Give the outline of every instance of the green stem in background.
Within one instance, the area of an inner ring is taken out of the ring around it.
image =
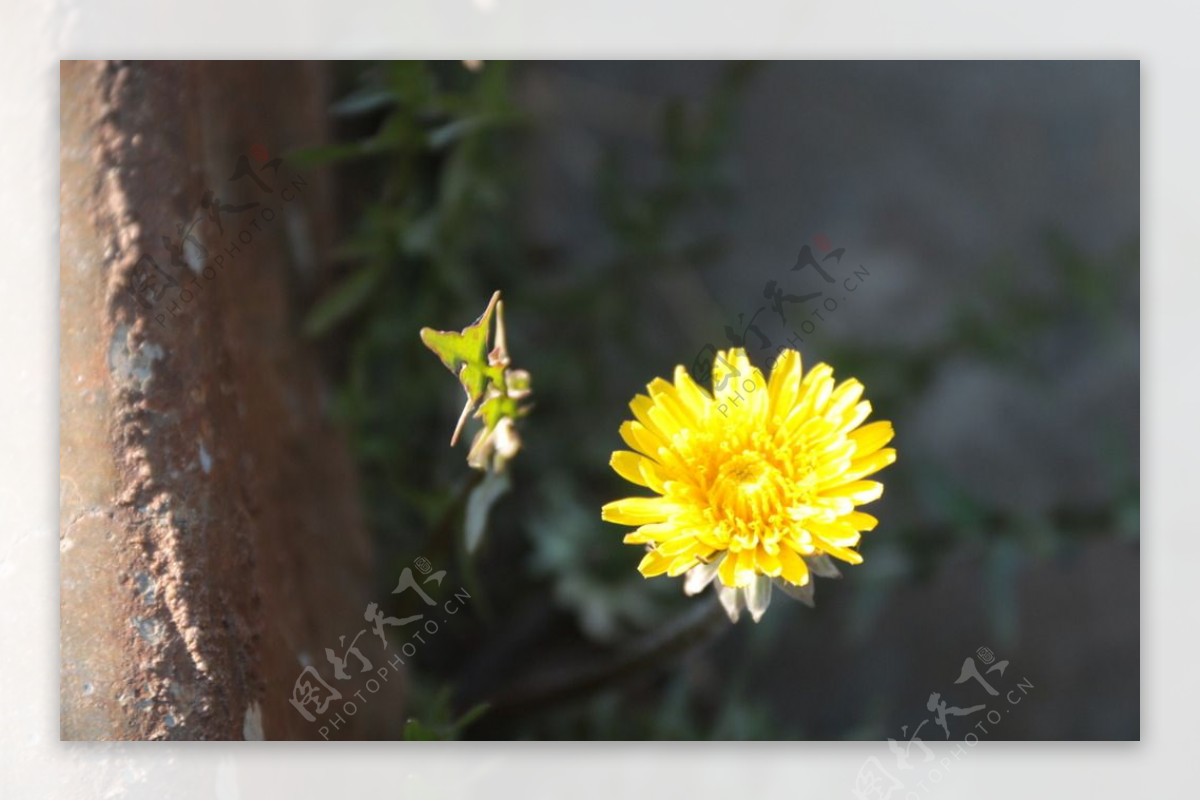
[[[484,479],[483,473],[473,469],[464,478],[435,524],[425,548],[425,557],[437,565],[444,565],[446,561],[454,560],[456,574],[462,578],[462,582],[472,598],[472,607],[482,620],[489,622],[493,619],[491,603],[487,600],[472,554],[468,553],[463,536],[463,520],[470,494]]]
[[[617,685],[650,668],[669,664],[690,651],[706,643],[730,627],[729,619],[715,596],[711,595],[707,600],[700,600],[680,616],[657,630],[643,636],[626,649],[605,662],[571,669],[560,667],[500,691],[490,700],[489,717],[501,715],[523,715],[544,707],[562,704]]]
[[[473,554],[466,549],[465,539],[462,535],[466,506],[471,494],[483,481],[485,474],[478,471],[470,471],[436,525],[429,542],[429,554],[439,556],[453,554],[464,585],[472,597],[472,607],[484,622],[492,622],[494,614],[478,575]]]

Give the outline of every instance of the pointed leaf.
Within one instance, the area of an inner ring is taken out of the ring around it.
[[[459,332],[438,331],[431,328],[421,328],[420,335],[422,340],[460,381],[472,406],[478,402],[487,386],[488,378],[487,344],[491,318],[500,294],[498,290],[492,297],[483,314],[472,324]]]

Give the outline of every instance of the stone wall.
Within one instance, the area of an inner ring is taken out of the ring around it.
[[[330,244],[330,190],[320,175],[294,170],[285,153],[323,139],[327,102],[324,68],[310,64],[64,62],[61,66],[61,736],[65,739],[262,739],[318,737],[318,723],[306,721],[290,703],[294,682],[308,663],[328,671],[324,650],[361,628],[370,585],[371,556],[348,451],[327,416],[327,394],[315,356],[299,333],[299,321]],[[395,680],[341,728],[338,737],[389,736],[399,724],[402,681]]]

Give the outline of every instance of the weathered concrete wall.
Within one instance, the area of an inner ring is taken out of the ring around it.
[[[289,704],[295,679],[307,663],[325,669],[324,650],[361,627],[369,586],[370,555],[348,453],[322,409],[327,399],[315,359],[298,335],[300,313],[329,241],[326,189],[316,177],[270,161],[279,153],[321,140],[326,101],[321,68],[304,64],[64,62],[61,69],[61,734],[64,739],[212,739],[317,737],[317,729]],[[339,738],[389,735],[401,719],[399,680],[391,682],[338,733]],[[186,234],[192,238],[174,260],[163,238],[178,246]],[[243,155],[250,173],[231,180]],[[220,223],[207,212],[221,203]]]

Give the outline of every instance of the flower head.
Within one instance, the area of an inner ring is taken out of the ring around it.
[[[716,579],[720,599],[733,621],[744,604],[757,622],[769,604],[772,584],[811,605],[813,576],[839,576],[831,558],[857,565],[863,561],[856,549],[863,531],[874,529],[878,520],[856,508],[881,497],[883,484],[865,479],[896,460],[895,449],[883,447],[894,437],[891,422],[881,421],[863,425],[871,410],[860,383],[852,378],[835,385],[832,368],[821,362],[804,374],[799,352],[787,348],[776,359],[769,381],[749,361],[743,348],[715,354],[712,393],[698,386],[682,366],[675,367],[673,383],[657,377],[630,405],[636,420],[623,422],[619,433],[632,450],[615,451],[610,464],[624,479],[655,492],[653,497],[629,497],[604,505],[602,519],[635,528],[623,541],[648,547],[638,569],[645,577],[686,575],[685,591],[695,595]]]

